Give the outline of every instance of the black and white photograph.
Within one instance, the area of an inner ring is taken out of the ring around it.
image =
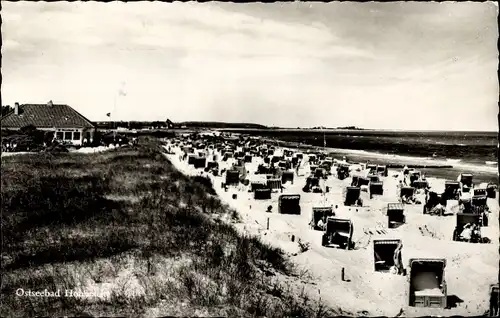
[[[498,2],[406,2],[305,1],[265,2],[58,1],[54,2],[1,1],[1,273],[0,316],[5,317],[397,317],[499,317],[499,112],[499,51]]]

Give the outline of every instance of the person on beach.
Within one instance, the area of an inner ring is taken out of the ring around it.
[[[468,193],[469,192],[469,188],[465,183],[463,186],[463,191],[461,192]]]
[[[472,234],[472,230],[471,225],[472,224],[468,223],[464,226],[464,228],[460,236],[461,236],[462,239],[468,242],[470,242]]]
[[[323,221],[323,217],[322,219],[321,217],[317,224],[317,227],[322,230],[324,230],[324,225],[325,225]]]
[[[402,203],[407,204],[408,204],[408,199],[407,195],[404,195],[401,197]]]
[[[403,273],[402,272],[403,268],[402,263],[401,251],[403,246],[401,243],[397,246],[397,247],[394,253],[393,258],[395,270],[397,274]]]
[[[318,224],[318,228],[321,228],[319,229],[324,230],[326,226],[326,217],[321,217],[323,218],[319,219]]]
[[[465,211],[465,206],[464,201],[460,200],[459,202],[459,206],[458,208],[461,214],[462,212],[463,214],[464,209]]]
[[[478,225],[477,224],[473,224],[471,230],[471,241],[475,242],[479,242],[480,238],[480,229]]]
[[[492,317],[498,317],[500,313],[499,314],[499,309],[498,305],[499,305],[498,293],[491,292],[490,295],[490,305],[489,316]]]

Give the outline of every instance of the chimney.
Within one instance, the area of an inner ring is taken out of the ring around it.
[[[15,115],[19,115],[19,104],[20,103],[16,102],[15,101],[14,112]]]
[[[50,108],[51,107],[53,106],[53,103],[51,99],[47,104]]]

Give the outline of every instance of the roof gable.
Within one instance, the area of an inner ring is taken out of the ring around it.
[[[19,114],[17,115],[13,112],[9,113],[1,119],[2,128],[21,128],[30,125],[32,125],[38,128],[94,128],[94,125],[86,118],[71,107],[63,104],[55,104],[51,105],[45,104],[24,104],[19,106]]]

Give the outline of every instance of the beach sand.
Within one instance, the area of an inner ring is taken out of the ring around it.
[[[113,146],[107,147],[103,146],[100,146],[96,147],[83,147],[78,149],[74,149],[72,148],[68,151],[71,153],[81,153],[85,154],[102,152],[108,150],[112,149],[115,147]],[[41,152],[2,152],[0,157],[5,157],[12,156],[30,154],[37,154]]]
[[[498,241],[499,233],[498,222],[490,222],[490,226],[482,229],[483,235],[492,239],[493,244],[474,244],[451,241],[455,223],[455,216],[440,217],[422,214],[422,205],[405,205],[406,224],[396,229],[388,229],[384,208],[391,202],[397,202],[396,186],[399,180],[390,176],[400,171],[389,170],[388,177],[382,178],[384,182],[384,196],[377,196],[364,202],[364,208],[343,207],[343,190],[350,182],[350,178],[341,181],[331,175],[326,182],[331,191],[325,194],[305,193],[301,190],[305,183],[305,176],[295,176],[294,184],[285,184],[283,194],[300,194],[301,215],[278,214],[278,198],[281,193],[273,193],[271,200],[256,201],[246,187],[230,187],[226,193],[221,187],[224,175],[216,177],[209,175],[217,193],[225,203],[239,212],[242,222],[234,225],[241,231],[258,236],[263,240],[283,249],[300,268],[307,269],[312,276],[314,284],[308,284],[308,292],[314,297],[319,297],[330,306],[361,315],[372,315],[395,316],[404,308],[403,316],[428,315],[482,315],[489,307],[489,285],[498,281]],[[448,289],[448,296],[454,295],[463,301],[454,308],[444,310],[438,309],[408,307],[408,300],[406,295],[407,277],[374,271],[373,239],[387,239],[399,238],[403,241],[402,260],[406,267],[410,258],[445,258],[447,262],[445,273]],[[337,217],[351,219],[354,225],[353,240],[357,246],[353,251],[323,247],[321,243],[322,232],[310,229],[309,224],[313,206],[333,205],[339,206],[336,212]],[[181,149],[173,148],[176,154],[165,156],[185,175],[200,175],[200,171],[180,160]],[[492,198],[487,200],[491,211],[490,220],[498,220],[498,202]],[[251,175],[263,159],[254,157],[253,162],[245,165]],[[428,178],[433,187],[444,187],[444,179]],[[311,245],[308,251],[301,253],[298,240]],[[230,167],[231,159],[227,162],[219,162],[221,169]],[[341,280],[341,268],[345,268],[346,281]],[[265,211],[270,204],[272,208],[271,214]],[[232,194],[237,194],[237,199],[232,199]],[[269,218],[269,230],[265,229]],[[291,241],[292,234],[296,240]]]

